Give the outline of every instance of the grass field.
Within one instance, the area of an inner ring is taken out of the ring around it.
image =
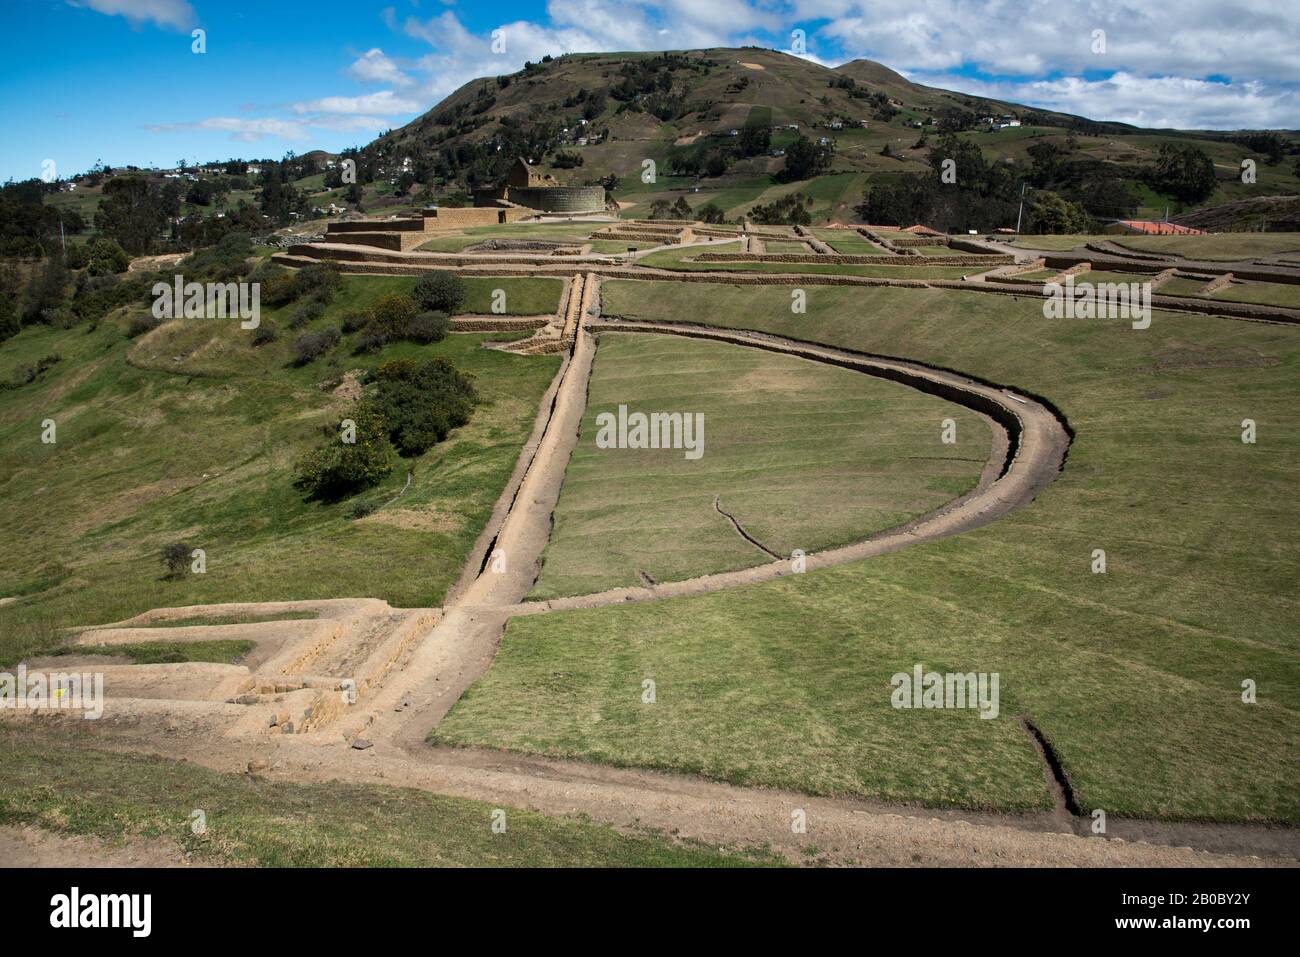
[[[1280,306],[1300,310],[1300,285],[1283,283],[1256,282],[1252,281],[1243,283],[1232,283],[1216,291],[1210,298],[1218,300],[1226,300],[1267,305]]]
[[[331,355],[302,368],[289,365],[295,330],[260,348],[250,347],[250,333],[220,320],[177,320],[132,341],[122,333],[123,320],[109,321],[92,330],[30,327],[6,343],[0,376],[7,380],[15,367],[55,353],[62,358],[42,380],[0,393],[0,517],[8,539],[24,545],[0,552],[0,596],[28,596],[0,608],[0,664],[51,648],[62,640],[61,627],[119,620],[153,607],[213,602],[375,596],[403,606],[435,605],[451,584],[509,475],[559,359],[526,357],[479,348],[486,335],[456,334],[434,346],[394,345],[375,355],[352,356],[350,335]],[[307,501],[292,484],[294,463],[340,415],[347,402],[328,391],[346,371],[372,368],[389,357],[439,355],[474,376],[483,401],[469,424],[416,460],[398,460],[390,476],[360,498],[375,505],[401,498],[364,519],[351,518],[352,500],[329,504]],[[351,277],[324,317],[300,331],[337,325],[342,314],[410,280]],[[206,549],[207,572],[176,581],[163,580],[158,551],[175,540]],[[472,298],[519,280],[480,279]],[[56,422],[57,443],[41,443],[42,421]],[[267,310],[263,322],[281,321],[277,311]]]
[[[1176,254],[1191,259],[1220,260],[1228,261],[1300,251],[1300,233],[1271,233],[1241,232],[1215,234],[1203,236],[1119,236],[1105,237],[1124,247],[1141,252]]]
[[[862,562],[712,595],[518,619],[510,625],[494,666],[438,728],[437,740],[671,768],[738,782],[929,803],[1020,808],[1047,804],[1042,771],[1015,717],[1026,714],[1052,742],[1083,806],[1119,816],[1300,822],[1300,796],[1294,787],[1300,755],[1300,650],[1294,582],[1300,543],[1291,532],[1300,522],[1300,416],[1294,398],[1300,343],[1294,329],[1201,316],[1156,313],[1151,328],[1137,332],[1124,323],[1045,320],[1037,303],[957,291],[890,288],[817,290],[805,316],[792,316],[781,289],[611,282],[604,288],[608,311],[651,320],[682,318],[759,329],[957,369],[1053,400],[1077,432],[1063,475],[1029,506],[977,531]],[[938,671],[999,672],[1002,710],[997,720],[981,720],[971,711],[893,710],[889,676],[919,663]],[[641,705],[641,681],[657,681],[657,704]],[[1241,442],[1241,420],[1258,422],[1258,443]],[[1258,704],[1242,703],[1242,682],[1258,684]],[[1107,572],[1093,574],[1094,549],[1106,551]]]
[[[822,263],[742,262],[729,261],[717,262],[698,262],[691,259],[702,251],[698,247],[676,250],[666,250],[646,255],[639,263],[644,266],[689,271],[726,271],[811,274],[816,275],[849,275],[879,278],[923,279],[928,278],[960,278],[974,267],[946,266],[905,266]]]
[[[778,859],[761,853],[741,855],[651,834],[622,834],[606,826],[409,789],[334,781],[327,784],[291,784],[264,780],[256,776],[223,774],[191,764],[140,755],[121,755],[9,731],[0,731],[5,752],[6,786],[0,794],[0,825],[35,825],[67,835],[88,835],[107,840],[170,838],[197,861],[214,864],[274,867],[651,867],[711,867],[771,865]],[[193,810],[203,810],[207,832],[196,836],[191,829]],[[494,834],[492,814],[504,810],[505,832]]]
[[[973,488],[989,455],[991,434],[985,421],[962,408],[884,380],[808,361],[733,345],[660,336],[606,334],[600,342],[578,446],[569,465],[541,575],[532,597],[546,598],[641,583],[640,571],[661,582],[756,565],[771,558],[739,535],[713,501],[770,550],[787,557],[797,547],[807,552],[854,541],[927,512]],[[692,462],[679,450],[597,448],[597,416],[622,404],[630,411],[700,413],[704,418],[704,452]],[[941,422],[950,416],[957,423],[957,444],[940,442]]]

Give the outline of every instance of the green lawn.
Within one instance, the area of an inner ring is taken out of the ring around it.
[[[1105,237],[1126,248],[1142,252],[1177,254],[1192,259],[1231,261],[1300,251],[1300,233],[1275,233],[1241,232],[1196,236],[1117,236]]]
[[[1252,281],[1243,283],[1232,283],[1216,291],[1211,298],[1215,299],[1286,307],[1293,309],[1300,309],[1300,285],[1283,283],[1257,282]]]
[[[746,262],[725,261],[719,262],[699,262],[691,259],[702,251],[698,247],[652,253],[640,260],[641,265],[658,268],[691,271],[727,271],[806,274],[815,275],[849,275],[879,278],[923,279],[930,278],[960,278],[973,268],[954,266],[905,266],[820,263]]]
[[[615,282],[604,286],[608,311],[650,320],[683,318],[762,330],[950,367],[1051,399],[1077,432],[1063,475],[1027,507],[974,532],[841,567],[698,597],[515,619],[492,668],[436,730],[442,741],[665,767],[744,783],[937,804],[1023,808],[1047,804],[1041,769],[1015,716],[1027,715],[1052,742],[1083,806],[1118,816],[1300,822],[1300,638],[1296,633],[1300,457],[1300,413],[1295,398],[1300,341],[1293,328],[1158,311],[1147,331],[1115,321],[1046,321],[1037,302],[946,290],[828,288],[814,291],[805,316],[791,316],[785,289]],[[984,721],[971,711],[893,710],[890,675],[919,663],[938,671],[1000,673],[1001,715]],[[1241,442],[1241,419],[1258,422],[1258,443]],[[657,704],[640,703],[645,678],[657,682]],[[1258,704],[1241,702],[1244,680],[1257,682]],[[1093,550],[1107,552],[1106,574],[1092,574]]]
[[[742,538],[714,505],[715,498],[757,540],[781,556],[853,542],[931,510],[973,488],[989,455],[991,435],[985,421],[964,409],[900,385],[844,369],[734,345],[662,336],[605,334],[600,342],[579,442],[569,466],[534,598],[546,598],[641,583],[641,571],[660,582],[761,564],[771,557]],[[681,450],[597,448],[597,416],[622,404],[631,412],[677,412],[704,415],[704,454],[689,461]],[[941,423],[950,416],[957,424],[957,444],[940,442]]]
[[[771,865],[779,860],[761,852],[739,854],[649,833],[624,834],[603,825],[410,789],[335,781],[325,784],[289,784],[247,775],[223,774],[194,765],[149,756],[116,754],[1,730],[7,783],[0,795],[0,825],[40,827],[71,835],[89,835],[109,841],[169,838],[198,861],[227,866],[298,867],[719,867]],[[193,811],[204,811],[206,833],[192,833]],[[504,811],[505,832],[493,832],[493,813]]]
[[[352,355],[353,334],[327,356],[301,369],[289,363],[298,332],[337,325],[342,314],[409,280],[351,276],[325,317],[256,349],[234,322],[180,319],[132,341],[123,336],[124,319],[64,330],[32,326],[5,343],[0,378],[9,379],[12,368],[54,353],[63,357],[42,380],[0,394],[0,522],[19,547],[0,550],[0,596],[30,596],[0,608],[0,665],[61,644],[63,627],[120,620],[153,607],[215,602],[375,596],[402,606],[437,605],[457,574],[516,462],[558,358],[526,357],[480,348],[481,341],[502,335],[457,334],[432,347],[398,343],[375,355]],[[354,502],[309,503],[292,484],[294,463],[339,417],[348,404],[328,391],[346,371],[372,368],[389,357],[439,355],[474,377],[483,400],[470,423],[417,459],[398,461],[389,477],[359,498],[377,506],[402,496],[363,520],[350,517]],[[175,540],[206,550],[207,573],[163,581],[159,550]],[[498,286],[519,291],[518,279],[472,279],[472,299]],[[554,302],[528,302],[526,293],[512,295],[510,307],[542,312]],[[41,443],[42,421],[56,422],[57,443]],[[285,310],[265,310],[262,321],[283,324]]]

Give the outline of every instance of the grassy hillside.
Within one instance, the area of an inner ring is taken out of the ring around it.
[[[302,367],[291,364],[293,339],[301,332],[339,325],[342,316],[414,281],[408,278],[350,277],[323,317],[296,330],[285,329],[284,310],[264,310],[262,322],[283,327],[280,340],[254,348],[250,333],[221,320],[175,320],[133,340],[125,335],[127,316],[68,330],[31,326],[6,343],[0,356],[0,380],[8,381],[16,368],[59,356],[43,378],[0,392],[0,518],[8,541],[22,545],[0,553],[0,596],[22,598],[0,606],[0,662],[8,663],[57,643],[61,626],[118,620],[156,606],[210,602],[374,595],[404,606],[436,605],[458,572],[511,470],[559,359],[526,357],[479,348],[486,335],[458,333],[435,345],[394,344],[377,354],[353,355],[354,333],[328,356]],[[444,357],[472,376],[483,399],[471,422],[418,458],[398,461],[389,477],[359,499],[376,506],[399,498],[364,518],[352,518],[355,499],[328,504],[306,500],[292,484],[294,462],[334,424],[348,402],[345,377],[399,355]],[[492,288],[503,287],[533,308],[553,309],[560,285],[557,280],[472,279],[471,297],[484,311]],[[179,581],[163,580],[159,549],[176,540],[206,549],[207,571]],[[40,441],[45,420],[56,423],[56,443]]]
[[[516,153],[545,167],[563,183],[594,183],[610,175],[617,179],[616,197],[641,216],[655,199],[685,197],[695,207],[714,201],[733,218],[796,189],[813,196],[816,221],[848,221],[865,185],[925,169],[928,151],[945,113],[959,111],[977,116],[1015,115],[1022,126],[998,130],[984,127],[961,134],[979,146],[987,160],[1028,162],[1030,145],[1046,141],[1073,149],[1069,160],[1091,166],[1095,176],[1113,177],[1134,187],[1141,200],[1137,215],[1154,216],[1181,209],[1175,198],[1152,192],[1140,179],[1161,144],[1192,142],[1210,154],[1221,182],[1206,207],[1267,195],[1300,193],[1291,157],[1276,165],[1259,164],[1257,184],[1247,186],[1239,181],[1240,161],[1255,154],[1203,132],[1140,129],[919,85],[877,63],[860,59],[833,69],[782,52],[757,48],[715,49],[662,53],[570,54],[531,65],[516,74],[471,80],[421,117],[371,143],[366,152],[390,162],[485,146],[489,153],[473,168],[443,169],[449,191],[500,175]],[[782,184],[776,177],[786,161],[767,152],[734,162],[724,175],[672,176],[673,158],[731,146],[734,132],[755,124],[772,126],[771,148],[784,148],[799,135],[832,140],[837,148],[830,172],[813,180]],[[553,162],[560,151],[580,157],[581,166],[555,169]],[[656,162],[657,178],[646,184],[640,176],[646,159]],[[635,83],[655,70],[662,79],[638,92]]]
[[[933,803],[1022,808],[1046,803],[1042,774],[1016,715],[1027,715],[1052,742],[1083,806],[1131,816],[1300,822],[1294,779],[1300,759],[1300,648],[1295,634],[1297,543],[1300,424],[1293,398],[1300,348],[1294,329],[1208,317],[1158,313],[1145,332],[1110,322],[1050,322],[1035,302],[939,290],[825,288],[810,293],[807,316],[792,316],[780,289],[609,282],[604,296],[609,310],[650,319],[682,318],[767,331],[946,366],[1051,399],[1078,431],[1063,474],[1029,506],[978,531],[837,568],[694,598],[533,617],[512,621],[494,666],[437,730],[438,740],[693,771],[738,782]],[[937,670],[1000,673],[1002,714],[982,721],[971,711],[896,711],[889,704],[889,677],[918,663]],[[638,691],[647,676],[657,681],[658,704],[641,705]],[[1258,422],[1258,443],[1241,442],[1241,420]],[[1258,683],[1258,704],[1242,703],[1242,681]],[[1107,552],[1106,573],[1091,572],[1094,549]]]

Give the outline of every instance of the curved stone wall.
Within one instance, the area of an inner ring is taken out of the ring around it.
[[[559,186],[555,187],[510,187],[509,192],[509,201],[543,212],[567,213],[600,212],[605,209],[605,189],[601,186],[578,187],[574,186]]]

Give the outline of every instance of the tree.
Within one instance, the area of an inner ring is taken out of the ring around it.
[[[422,311],[434,311],[452,315],[461,309],[466,296],[466,289],[463,279],[454,273],[446,272],[434,272],[423,275],[412,290],[411,297]]]
[[[329,500],[341,498],[376,484],[391,472],[394,454],[382,416],[371,406],[359,402],[337,425],[336,436],[321,447],[306,454],[298,461],[294,485],[308,492],[308,497]],[[354,427],[353,433],[346,427],[349,419]],[[344,441],[351,436],[355,441]]]
[[[1173,144],[1165,143],[1160,146],[1155,162],[1148,170],[1148,179],[1153,188],[1161,192],[1167,193],[1184,202],[1199,202],[1209,197],[1217,186],[1213,163],[1205,152],[1191,144]]]
[[[116,241],[123,250],[134,255],[144,255],[152,251],[168,220],[161,190],[144,178],[136,176],[120,176],[109,180],[103,187],[103,194],[95,219],[96,226],[101,233]]]
[[[786,148],[785,165],[780,177],[784,181],[802,180],[824,173],[829,169],[834,147],[830,144],[815,144],[806,137],[802,135]]]
[[[447,437],[450,431],[468,422],[478,399],[471,380],[444,359],[436,358],[427,360],[397,359],[381,364],[374,375],[378,386],[373,407],[382,418],[389,438],[402,456],[418,455]]]
[[[92,241],[86,249],[88,273],[92,276],[101,276],[125,272],[130,264],[130,256],[111,238],[100,237]]]
[[[372,308],[370,321],[367,328],[389,340],[399,339],[405,336],[412,320],[418,315],[416,303],[410,297],[395,293],[389,293],[379,299]]]
[[[716,203],[710,202],[695,211],[695,215],[698,220],[704,223],[711,224],[720,224],[724,222],[725,213]]]
[[[740,132],[738,146],[742,156],[747,157],[758,155],[766,152],[770,148],[771,132],[770,127],[766,125],[756,125],[743,127]]]
[[[1031,204],[1029,220],[1031,225],[1030,232],[1038,234],[1062,234],[1087,232],[1091,227],[1091,219],[1080,204],[1070,202],[1051,191],[1037,191]]]
[[[181,542],[174,542],[162,547],[160,558],[165,571],[165,577],[174,580],[179,579],[187,575],[190,570],[191,545]]]

